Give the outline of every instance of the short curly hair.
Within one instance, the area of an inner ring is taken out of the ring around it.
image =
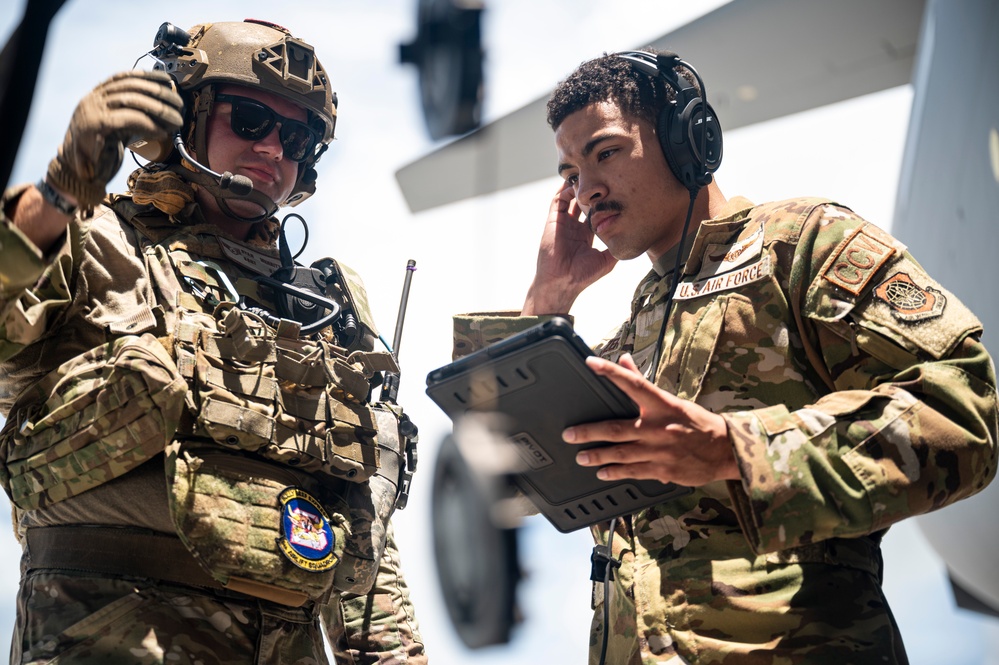
[[[675,98],[675,91],[659,77],[651,77],[639,71],[626,60],[614,54],[606,54],[584,62],[556,86],[547,103],[547,120],[552,129],[556,130],[567,117],[591,104],[606,101],[616,102],[624,113],[648,121],[655,127],[661,110]],[[678,66],[675,70],[699,90],[696,80],[685,68]],[[647,47],[641,50],[658,53],[655,49]]]

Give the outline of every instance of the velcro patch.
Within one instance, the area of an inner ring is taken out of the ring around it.
[[[282,536],[277,543],[279,549],[295,566],[311,572],[321,572],[332,569],[339,561],[334,549],[336,544],[329,517],[319,501],[303,490],[293,487],[289,487],[282,491],[278,498],[281,504],[281,530]]]
[[[943,313],[946,302],[946,298],[942,292],[930,286],[924,287],[919,286],[907,273],[900,272],[895,274],[876,288],[874,293],[877,298],[889,305],[893,316],[904,321],[914,322],[936,317]]]
[[[895,252],[895,248],[886,244],[867,231],[867,224],[856,230],[832,260],[827,263],[829,267],[824,274],[825,279],[837,286],[855,295],[859,295],[878,270]]]
[[[706,248],[702,261],[702,265],[697,275],[697,279],[702,279],[726,273],[740,266],[760,257],[762,253],[764,236],[762,222],[757,229],[748,237],[733,243],[725,244],[711,244]]]
[[[247,270],[262,275],[271,275],[282,266],[280,260],[248,247],[221,237],[216,237],[224,254],[229,260]]]
[[[769,277],[772,273],[770,254],[765,254],[756,262],[748,266],[720,275],[698,280],[680,282],[673,299],[677,301],[686,300],[737,288]]]

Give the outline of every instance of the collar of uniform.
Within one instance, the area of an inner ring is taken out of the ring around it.
[[[728,233],[738,228],[740,223],[755,206],[752,202],[742,196],[736,196],[728,200],[722,209],[722,214],[710,220],[703,221],[698,225],[697,232],[693,234],[688,233],[686,244],[687,256],[698,256],[700,252],[694,253],[694,249],[701,249],[707,240],[718,242],[721,234]],[[653,262],[653,269],[661,279],[669,274],[675,266],[678,247],[674,246]],[[691,266],[682,272],[691,273]]]
[[[176,236],[184,236],[189,244],[206,244],[210,246],[217,246],[220,238],[228,238],[230,242],[251,246],[257,251],[275,257],[279,256],[278,244],[281,224],[273,217],[252,224],[250,232],[245,240],[236,240],[216,225],[206,220],[199,205],[195,202],[189,203],[179,215],[169,216],[149,204],[136,204],[129,195],[112,195],[112,207],[131,224],[139,228],[145,236],[155,243],[168,242]],[[220,258],[219,249],[210,254],[216,254],[215,258]]]
[[[670,275],[676,266],[676,261],[679,250],[679,244],[670,249],[657,259],[652,262],[653,270],[660,279]],[[684,256],[689,256],[689,253],[694,243],[694,234],[688,233],[685,243],[685,249]]]
[[[642,280],[636,288],[632,298],[632,311],[631,315],[632,321],[636,316],[638,311],[642,308],[646,306],[653,294],[657,285],[667,281],[655,270],[651,270]]]
[[[674,280],[673,272],[676,267],[676,261],[680,246],[675,246],[653,262],[653,268],[643,280],[636,293],[635,301],[639,307],[643,307],[650,303],[658,302],[667,296]],[[692,233],[687,235],[683,257],[690,257],[690,251],[694,243],[694,237]],[[684,264],[681,262],[681,273]]]
[[[742,196],[736,196],[728,200],[722,209],[721,214],[709,220],[702,221],[698,228],[683,271],[684,274],[695,274],[700,268],[701,258],[707,245],[734,241],[733,234],[741,231],[750,212],[755,206],[752,202]]]

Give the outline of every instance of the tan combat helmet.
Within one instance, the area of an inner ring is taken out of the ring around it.
[[[152,54],[158,61],[154,68],[172,75],[189,105],[187,137],[202,163],[206,155],[206,126],[218,84],[234,84],[262,90],[278,95],[308,111],[308,123],[321,138],[314,152],[300,164],[294,189],[287,200],[278,204],[295,205],[314,193],[317,175],[314,166],[334,136],[337,99],[330,87],[328,75],[316,57],[312,46],[294,37],[283,27],[264,21],[249,19],[242,22],[206,23],[192,27],[187,33],[166,22],[157,33]]]

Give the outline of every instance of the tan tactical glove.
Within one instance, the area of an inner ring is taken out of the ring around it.
[[[183,121],[183,101],[171,85],[172,77],[162,72],[135,70],[117,74],[98,86],[81,101],[75,111],[57,157],[50,162],[47,174],[49,184],[76,198],[81,209],[90,210],[104,198],[106,185],[121,166],[125,144],[140,139],[161,139],[179,131]]]

